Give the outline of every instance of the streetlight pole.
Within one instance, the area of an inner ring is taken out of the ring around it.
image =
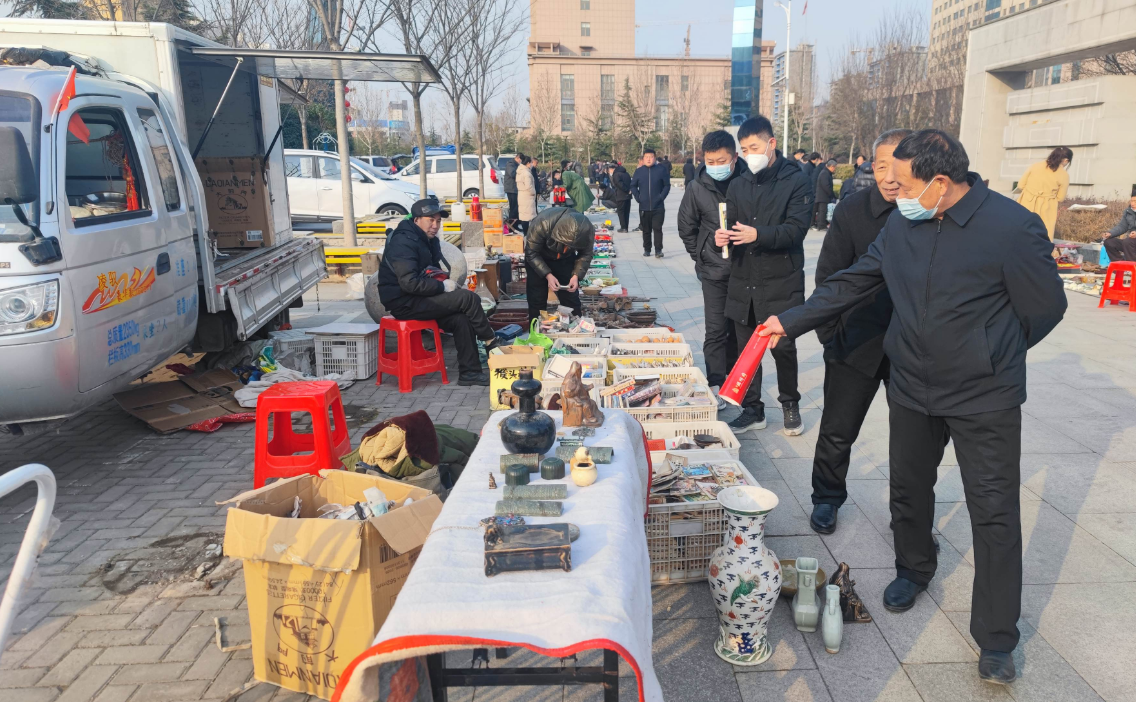
[[[787,149],[789,142],[789,97],[791,88],[791,84],[789,78],[791,58],[791,42],[790,38],[791,26],[791,6],[792,0],[786,0],[786,4],[779,2],[775,3],[785,11],[787,20],[786,35],[785,66],[785,94],[782,102],[783,110],[783,136],[784,144],[782,145],[783,153],[787,153]]]

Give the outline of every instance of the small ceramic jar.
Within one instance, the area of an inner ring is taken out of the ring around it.
[[[594,483],[598,477],[598,471],[596,465],[584,447],[579,447],[571,461],[571,476],[574,483],[581,487],[586,487]]]

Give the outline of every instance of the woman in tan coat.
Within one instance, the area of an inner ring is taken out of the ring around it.
[[[516,174],[518,210],[518,220],[521,226],[521,230],[527,232],[527,224],[536,217],[537,213],[535,180],[531,169],[532,161],[531,157],[522,156],[523,163],[518,166]]]
[[[1018,187],[1021,191],[1017,201],[1024,207],[1040,216],[1046,227],[1050,240],[1053,240],[1059,203],[1066,197],[1069,181],[1067,169],[1074,155],[1068,147],[1056,147],[1045,161],[1038,162],[1029,167],[1018,183]]]

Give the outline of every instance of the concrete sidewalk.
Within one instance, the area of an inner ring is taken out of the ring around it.
[[[874,623],[847,626],[840,654],[825,654],[819,634],[797,633],[785,600],[775,611],[770,631],[775,655],[757,668],[734,668],[712,654],[717,616],[704,583],[654,588],[654,664],[667,700],[841,700],[1136,700],[1136,432],[1136,317],[1123,308],[1097,310],[1095,299],[1071,292],[1069,313],[1056,331],[1029,353],[1029,401],[1023,409],[1022,518],[1025,541],[1025,579],[1018,683],[1002,689],[977,681],[975,647],[968,633],[972,568],[970,525],[954,454],[948,447],[936,493],[941,552],[939,574],[911,612],[892,615],[879,602],[895,571],[888,512],[887,406],[881,393],[873,406],[855,451],[850,478],[851,500],[841,509],[838,533],[822,537],[809,529],[811,463],[822,403],[823,363],[815,335],[798,340],[805,434],[783,436],[771,362],[764,380],[770,427],[743,435],[742,458],[757,479],[781,498],[767,525],[770,546],[780,557],[816,556],[829,573],[838,562],[848,562]],[[249,640],[241,577],[209,590],[190,578],[206,543],[219,543],[225,512],[214,503],[251,487],[252,426],[235,424],[210,435],[185,432],[159,436],[109,403],[47,432],[17,438],[0,434],[0,470],[39,461],[55,470],[61,488],[56,514],[62,523],[41,561],[39,581],[24,603],[15,638],[0,659],[0,697],[21,702],[220,700],[252,679],[249,650],[223,654],[213,643],[215,617],[225,618],[227,644]],[[699,344],[703,334],[701,290],[673,226],[683,190],[675,189],[668,201],[664,259],[642,258],[639,232],[617,236],[616,273],[631,292],[655,297],[661,318]],[[381,418],[425,408],[436,421],[479,431],[490,412],[484,389],[460,388],[419,378],[411,395],[366,379],[345,392],[353,441]],[[450,690],[450,700],[601,700],[599,686]],[[342,286],[323,286],[294,317],[297,327],[368,319],[360,303],[334,300]],[[35,497],[31,488],[0,501],[0,573],[10,567]],[[265,684],[239,695],[241,701],[306,699]],[[811,231],[806,242],[808,288],[823,234]],[[493,665],[527,665],[538,657],[521,652]],[[634,681],[625,667],[621,681],[622,699],[634,699]],[[468,662],[469,655],[453,653],[452,662]]]

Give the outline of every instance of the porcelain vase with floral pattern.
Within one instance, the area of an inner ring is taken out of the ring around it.
[[[709,584],[719,615],[720,629],[714,653],[732,664],[744,666],[761,664],[770,657],[772,650],[767,638],[768,623],[781,590],[781,569],[777,555],[764,544],[766,516],[778,505],[778,497],[769,490],[752,486],[738,486],[721,490],[717,499],[724,509],[729,531],[726,545],[716,551],[710,559]]]

